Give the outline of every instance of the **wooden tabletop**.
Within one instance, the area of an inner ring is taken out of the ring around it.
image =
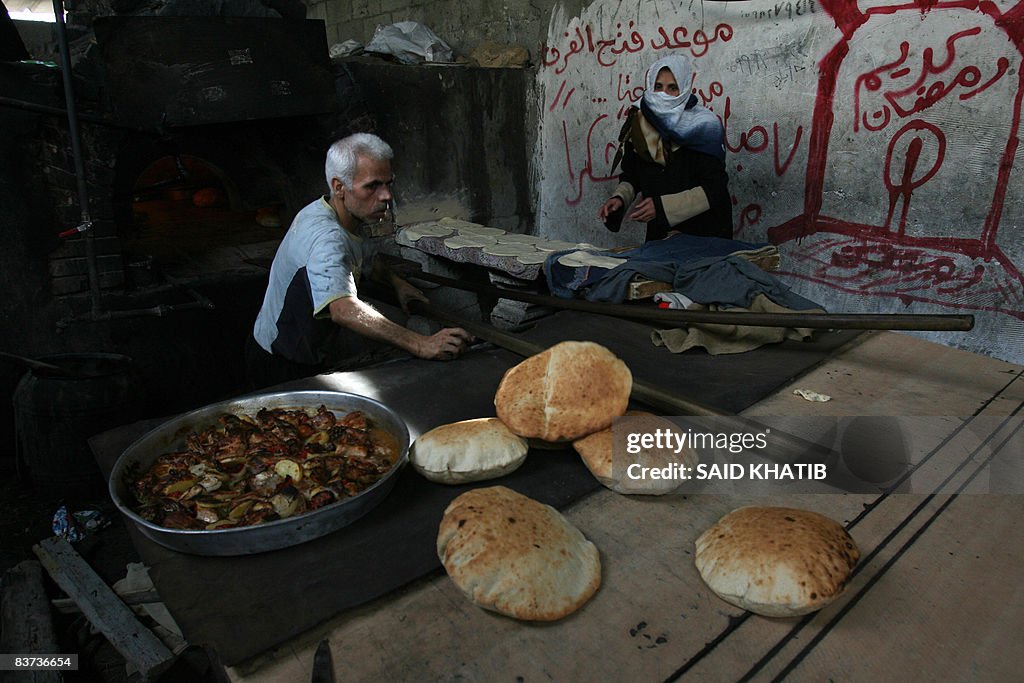
[[[747,410],[744,415],[931,416],[935,419],[906,421],[907,441],[921,464],[899,494],[789,494],[758,498],[708,494],[630,498],[602,489],[567,508],[566,515],[600,549],[603,571],[601,590],[577,613],[552,624],[523,623],[471,605],[444,573],[426,577],[403,589],[343,614],[259,659],[228,670],[232,680],[249,682],[309,680],[317,642],[329,639],[338,680],[739,680],[772,680],[786,676],[794,680],[1016,680],[1020,677],[1019,635],[1024,628],[1024,595],[1016,559],[1024,555],[1024,496],[992,494],[985,462],[987,452],[1024,454],[1018,412],[1024,403],[1023,367],[888,332],[864,334],[833,358]],[[842,598],[815,614],[795,619],[767,619],[730,606],[706,589],[692,562],[696,536],[730,510],[749,503],[801,507],[821,512],[845,524],[861,549],[861,563]],[[811,403],[791,393],[802,387],[832,396],[828,403]]]

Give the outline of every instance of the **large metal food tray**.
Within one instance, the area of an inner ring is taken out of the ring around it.
[[[212,404],[177,417],[150,431],[128,447],[114,465],[109,482],[110,495],[121,512],[134,523],[145,536],[170,549],[192,554],[226,556],[259,553],[299,544],[332,532],[355,521],[381,502],[392,489],[400,470],[407,462],[410,437],[406,424],[392,409],[370,398],[349,393],[329,391],[293,391],[249,396]],[[358,410],[364,412],[374,425],[390,433],[396,440],[399,456],[391,470],[372,486],[354,496],[306,513],[253,526],[211,530],[181,530],[164,528],[144,519],[132,510],[133,497],[125,484],[125,472],[136,462],[144,471],[162,454],[183,448],[188,433],[214,425],[221,413],[253,415],[263,408],[305,409],[314,410],[322,404],[339,416]]]

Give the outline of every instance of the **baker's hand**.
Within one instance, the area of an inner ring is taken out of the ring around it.
[[[420,347],[416,353],[417,357],[433,360],[453,360],[463,353],[468,343],[473,340],[473,335],[461,328],[445,328],[432,335],[423,338]]]
[[[646,223],[654,219],[657,215],[654,200],[648,196],[636,202],[627,216],[627,219]]]
[[[610,213],[624,207],[624,203],[621,197],[615,196],[607,200],[600,208],[597,217],[603,222],[607,222],[607,219]]]
[[[408,305],[410,301],[419,301],[429,304],[429,299],[424,295],[422,291],[409,283],[399,278],[394,278],[393,285],[395,294],[401,307],[404,312],[409,313]]]

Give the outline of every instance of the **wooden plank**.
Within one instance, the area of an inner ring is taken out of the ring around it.
[[[137,605],[159,603],[163,601],[155,589],[145,591],[120,595],[120,599],[127,605]],[[82,613],[82,609],[72,598],[57,598],[50,601],[55,611],[62,614],[78,614]]]
[[[132,611],[92,569],[67,541],[58,537],[52,537],[41,542],[32,549],[54,581],[82,608],[83,613],[95,627],[99,629],[125,660],[142,674],[143,678],[153,678],[170,666],[175,656],[152,632],[138,621]]]
[[[1024,513],[1024,498],[1018,495],[961,495],[953,499],[935,498],[934,505],[949,504],[944,510],[929,510],[925,517],[932,523],[912,537],[898,539],[891,551],[878,557],[869,570],[878,577],[873,586],[834,623],[824,624],[820,632],[793,639],[759,676],[767,680],[783,673],[787,680],[826,680],[830,671],[835,680],[935,680],[1020,681],[1020,656],[1012,654],[1024,625],[1024,588],[1019,579],[1019,559],[1024,549],[1024,537],[1017,522]]]
[[[61,654],[53,627],[52,617],[43,584],[42,567],[38,561],[23,561],[4,574],[2,596],[0,600],[0,652],[14,654],[49,655]],[[6,673],[5,681],[15,682],[54,683],[61,681],[63,676],[57,671],[21,671]]]
[[[628,287],[626,300],[638,300],[650,298],[659,292],[672,291],[672,287],[669,283],[661,282],[645,279],[631,281]]]

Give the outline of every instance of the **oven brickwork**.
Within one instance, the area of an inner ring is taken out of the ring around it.
[[[125,286],[125,269],[121,253],[121,246],[114,219],[114,186],[116,153],[122,134],[118,131],[84,123],[80,129],[90,216],[92,225],[100,288],[106,290]],[[56,233],[73,229],[81,223],[81,211],[69,132],[66,121],[51,119],[44,123],[41,133],[41,152],[39,161],[56,209]],[[50,253],[49,266],[52,294],[57,297],[74,297],[89,292],[88,265],[86,254],[86,238],[82,233],[64,238],[59,247]],[[75,310],[85,303],[69,302]]]

